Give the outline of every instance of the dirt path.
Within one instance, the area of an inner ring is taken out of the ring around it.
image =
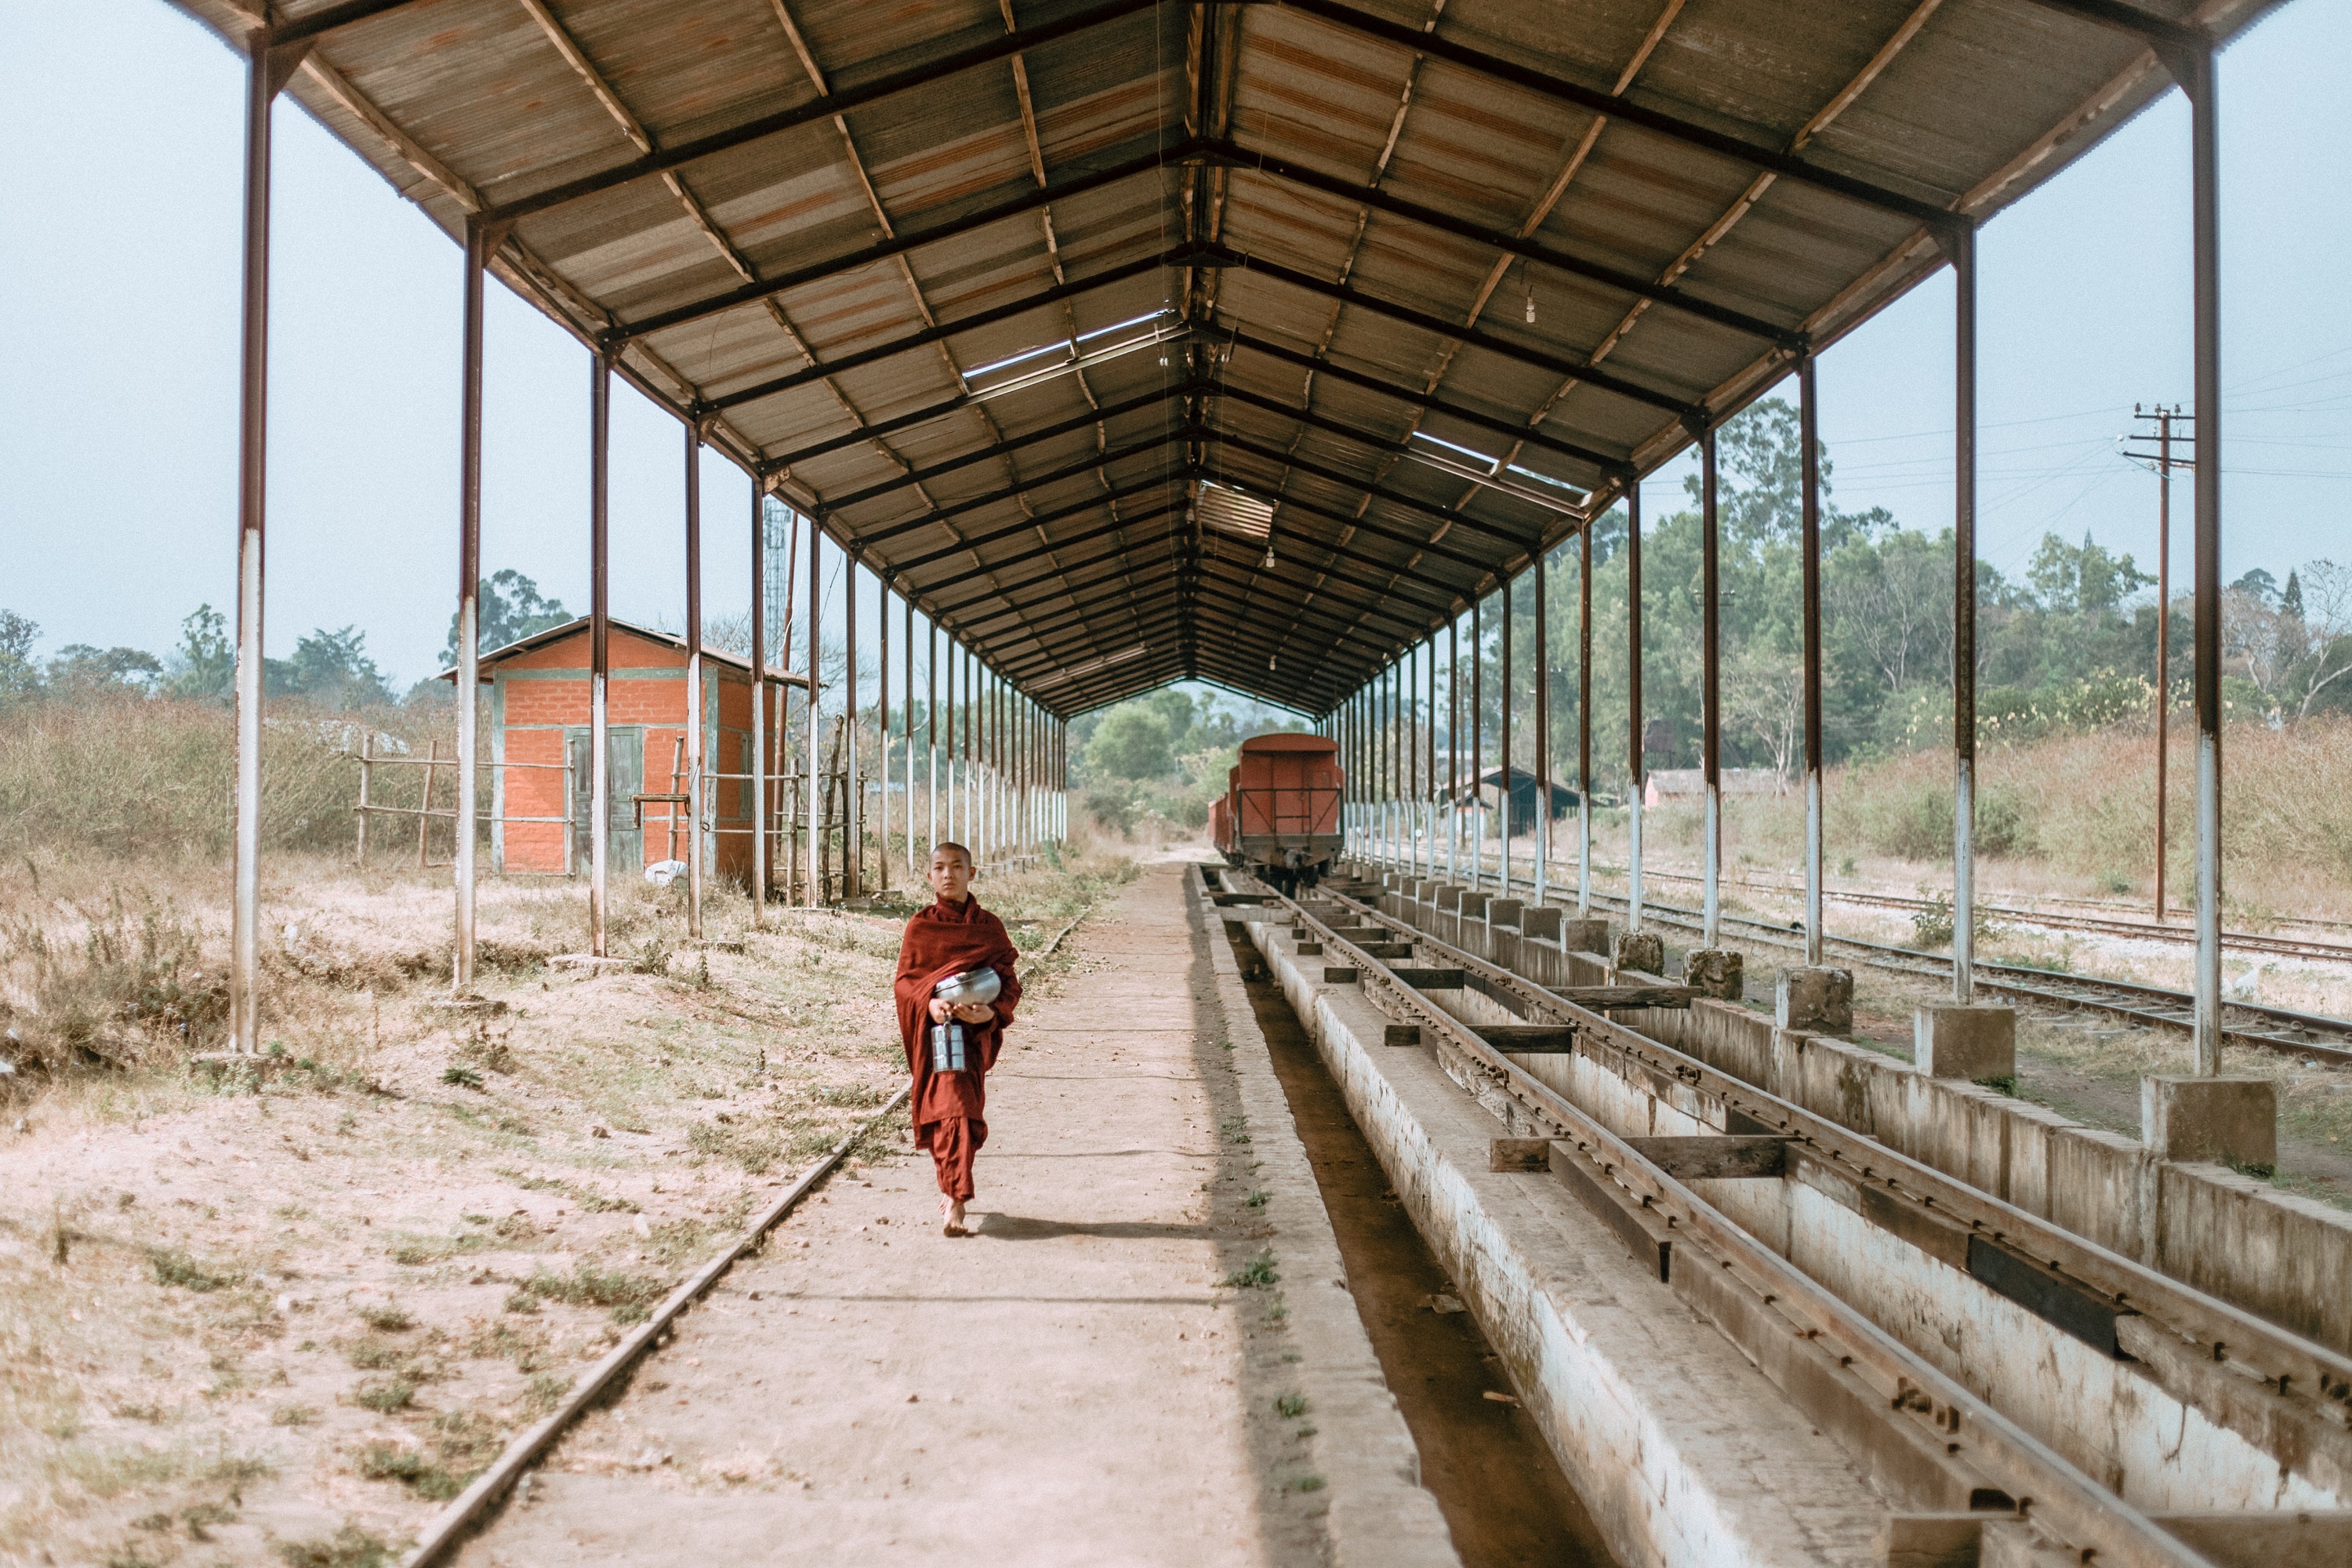
[[[991,1139],[980,1160],[976,1237],[941,1237],[929,1161],[902,1152],[835,1181],[781,1229],[764,1258],[738,1268],[636,1375],[631,1392],[577,1428],[527,1491],[460,1559],[474,1565],[677,1561],[812,1562],[866,1552],[894,1563],[1298,1564],[1329,1560],[1328,1511],[1340,1502],[1314,1467],[1342,1431],[1318,1438],[1297,1364],[1323,1342],[1293,1320],[1277,1287],[1243,1283],[1277,1232],[1255,1182],[1290,1128],[1244,1112],[1247,1071],[1235,1067],[1204,921],[1188,919],[1181,866],[1162,863],[1078,931],[1076,973],[1022,1016],[990,1086]]]

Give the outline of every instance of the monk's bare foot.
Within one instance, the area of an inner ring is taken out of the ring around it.
[[[968,1237],[971,1233],[965,1224],[966,1212],[964,1203],[959,1200],[950,1200],[945,1206],[943,1235],[950,1237]]]

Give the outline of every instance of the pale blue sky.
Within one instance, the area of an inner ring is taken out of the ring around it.
[[[10,305],[0,387],[0,602],[41,622],[45,652],[73,641],[164,648],[195,604],[232,602],[242,64],[161,0],[0,1],[11,44],[0,68],[0,294]],[[430,672],[453,600],[459,254],[454,246],[288,100],[278,113],[268,650],[278,656],[312,626],[358,624],[380,661],[403,681]],[[2155,481],[2112,453],[2134,402],[2186,401],[2189,391],[2187,112],[2176,93],[1987,229],[1981,243],[1982,554],[2013,574],[2051,529],[2152,558]],[[2352,319],[2341,274],[2352,240],[2352,174],[2336,143],[2344,81],[2352,80],[2352,6],[2297,0],[2230,49],[2221,65],[2227,440],[2225,571],[2285,570],[2315,556],[2352,554]],[[586,354],[495,284],[488,323],[485,570],[515,565],[577,609],[586,601]],[[1842,507],[1886,506],[1910,526],[1942,527],[1950,519],[1950,287],[1942,274],[1823,358],[1822,414]],[[681,619],[680,437],[674,422],[624,388],[614,418],[614,613],[634,619]],[[719,614],[747,596],[748,486],[735,469],[707,462],[705,602]],[[1652,515],[1680,503],[1678,465],[1652,478]],[[2176,529],[2176,580],[2187,581],[2186,526]]]

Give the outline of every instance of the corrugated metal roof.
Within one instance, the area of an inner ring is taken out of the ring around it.
[[[617,346],[621,372],[791,499],[1003,673],[1064,714],[1188,675],[1318,712],[1692,438],[1940,266],[1938,227],[1983,220],[2063,166],[2170,85],[2132,17],[2231,35],[2274,0],[1306,0],[1252,5],[1092,0],[296,0],[269,9],[274,36],[316,32],[289,92],[453,236],[492,223],[500,277],[587,342]],[[174,0],[242,48],[260,19],[229,0]]]

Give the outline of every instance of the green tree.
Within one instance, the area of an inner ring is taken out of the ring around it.
[[[2139,571],[2129,553],[2118,556],[2095,544],[2087,531],[2079,548],[2046,532],[2028,565],[2027,579],[2043,609],[2094,614],[2115,611],[2139,587],[2154,584],[2155,578]],[[2271,583],[2268,573],[2258,573],[2265,587]]]
[[[1150,706],[1132,703],[1120,705],[1104,716],[1087,742],[1086,757],[1090,776],[1134,781],[1165,778],[1176,771],[1175,754],[1166,717]]]
[[[72,701],[148,696],[163,671],[161,660],[142,650],[120,646],[106,649],[80,643],[64,646],[48,664],[46,685],[51,696]]]
[[[226,700],[232,695],[235,668],[235,651],[224,615],[205,603],[182,622],[182,643],[167,657],[164,688],[173,695],[199,700]]]
[[[41,673],[30,656],[40,633],[38,624],[13,610],[0,609],[0,708],[38,695]]]
[[[336,632],[320,628],[299,641],[290,659],[265,661],[265,687],[271,695],[307,700],[323,708],[344,710],[387,704],[394,698],[378,668],[364,650],[364,634],[349,625]]]
[[[480,580],[478,590],[478,647],[485,652],[503,647],[565,623],[572,617],[560,601],[543,596],[534,580],[509,567]],[[453,613],[441,657],[444,667],[453,668],[457,660],[457,616]]]

